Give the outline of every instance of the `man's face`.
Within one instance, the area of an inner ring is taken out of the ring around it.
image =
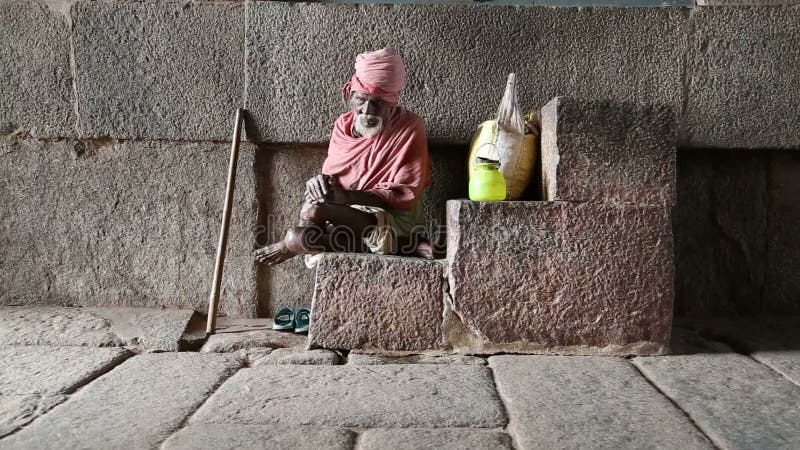
[[[351,97],[350,102],[350,106],[356,117],[354,124],[355,131],[360,135],[370,137],[379,134],[391,111],[392,105],[379,97],[359,92],[354,92]]]

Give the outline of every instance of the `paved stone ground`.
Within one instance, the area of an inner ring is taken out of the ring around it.
[[[306,351],[301,335],[273,335],[263,321],[221,321],[225,336],[211,340],[204,351],[147,353],[124,332],[95,318],[96,333],[80,333],[77,324],[42,327],[41,341],[21,340],[11,346],[11,332],[0,345],[0,449],[285,449],[527,449],[550,448],[672,448],[691,449],[800,448],[800,387],[798,383],[800,318],[756,321],[683,322],[673,329],[673,355],[635,358],[500,355],[494,357],[409,355],[397,358],[355,352],[346,354],[324,350]],[[169,323],[173,320],[152,319],[152,323]],[[72,311],[75,318],[88,311]]]

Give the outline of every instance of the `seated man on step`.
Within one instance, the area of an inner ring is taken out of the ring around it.
[[[355,73],[343,89],[343,99],[349,103],[350,111],[338,117],[335,123],[321,174],[310,179],[306,184],[306,199],[301,209],[299,226],[289,229],[283,240],[256,250],[254,254],[257,261],[271,265],[277,264],[297,255],[306,255],[306,264],[313,268],[317,254],[325,252],[370,252],[378,254],[408,254],[433,258],[431,244],[420,240],[420,231],[424,230],[425,218],[422,201],[424,191],[430,184],[429,156],[424,120],[398,104],[399,93],[405,85],[405,69],[402,59],[389,48],[357,55]]]

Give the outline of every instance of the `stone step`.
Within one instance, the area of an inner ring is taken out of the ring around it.
[[[651,354],[665,351],[670,335],[673,298],[673,255],[669,209],[665,207],[591,203],[547,202],[508,202],[488,203],[454,200],[448,202],[448,276],[453,312],[462,321],[468,335],[463,344],[467,351],[488,353],[500,351],[531,353],[601,354]]]
[[[368,349],[408,351],[434,349],[442,347],[442,315],[445,290],[444,265],[442,261],[433,261],[415,258],[366,254],[326,254],[321,258],[317,267],[315,292],[312,307],[312,320],[309,336],[309,346],[339,349]]]
[[[541,111],[542,132],[541,143],[542,179],[542,198],[549,201],[600,202],[630,203],[644,205],[675,205],[676,126],[673,111],[666,107],[636,105],[627,103],[558,97],[545,104]]]

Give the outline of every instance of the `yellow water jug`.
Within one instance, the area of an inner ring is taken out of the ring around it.
[[[498,169],[500,164],[496,161],[482,160],[488,162],[481,162],[475,163],[475,171],[470,178],[468,190],[469,198],[474,201],[501,201],[506,199],[506,184],[503,176]]]
[[[529,183],[533,174],[536,157],[538,139],[535,134],[525,134],[518,147],[502,153],[497,152],[494,145],[497,134],[497,120],[490,120],[482,123],[472,138],[468,163],[470,182],[479,164],[476,158],[499,159],[500,163],[499,171],[505,179],[507,200],[518,200]]]

